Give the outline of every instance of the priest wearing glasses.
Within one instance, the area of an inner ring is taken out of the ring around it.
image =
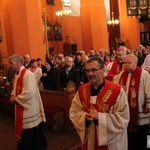
[[[18,136],[18,141],[17,150],[38,150],[45,149],[47,146],[47,142],[41,128],[41,122],[45,122],[46,121],[42,102],[39,91],[34,74],[23,65],[23,59],[20,55],[16,54],[15,54],[9,57],[9,59],[10,64],[12,64],[13,69],[17,72],[14,78],[13,90],[11,94],[10,101],[10,102],[15,104],[15,134],[17,138]]]
[[[85,71],[89,80],[89,82],[79,87],[79,89],[76,94],[72,102],[70,110],[70,118],[73,123],[82,142],[82,149],[85,150],[127,150],[128,146],[127,145],[127,128],[129,120],[129,110],[127,98],[126,94],[122,87],[108,80],[104,79],[104,63],[102,59],[98,57],[92,57],[86,62],[85,67]]]

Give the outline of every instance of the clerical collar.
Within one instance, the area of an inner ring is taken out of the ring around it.
[[[124,64],[124,61],[119,61],[118,60],[119,64]]]
[[[105,79],[104,81],[101,85],[96,88],[91,84],[91,89],[90,87],[91,95],[91,96],[95,96],[98,95],[98,94],[103,87],[105,83]]]

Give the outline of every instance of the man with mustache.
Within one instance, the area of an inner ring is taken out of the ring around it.
[[[98,57],[92,57],[86,62],[85,67],[85,71],[87,75],[90,82],[87,83],[79,87],[79,89],[74,98],[71,105],[70,112],[70,118],[74,125],[77,131],[82,142],[82,149],[85,150],[127,150],[127,128],[129,120],[129,109],[126,94],[124,90],[119,85],[115,84],[108,80],[104,79],[104,63],[102,59]]]

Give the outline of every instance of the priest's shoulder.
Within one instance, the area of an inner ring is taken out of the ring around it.
[[[107,86],[113,88],[117,90],[117,89],[120,90],[121,88],[121,86],[120,85],[108,80],[105,80],[105,84],[107,84]]]
[[[91,84],[89,81],[88,83],[86,83],[82,85],[80,85],[79,89],[92,85]]]

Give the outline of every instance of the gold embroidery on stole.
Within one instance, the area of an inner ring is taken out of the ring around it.
[[[109,104],[104,103],[107,102],[107,101],[111,95],[112,94],[112,90],[107,90],[107,91],[103,97],[102,100],[98,100],[98,103],[97,101],[99,111],[106,112],[109,110]]]
[[[117,74],[119,74],[123,69],[124,71],[124,64],[123,64],[121,69],[119,63],[117,69]]]
[[[86,88],[83,88],[83,97],[84,99],[83,104],[84,108],[88,109],[88,103],[89,103],[87,99],[87,92]]]
[[[131,85],[134,87],[130,88],[131,92],[130,106],[134,108],[138,105],[137,104],[135,97],[136,99],[136,94],[135,87],[134,88],[135,84],[136,80],[135,82],[134,77],[131,83]]]

